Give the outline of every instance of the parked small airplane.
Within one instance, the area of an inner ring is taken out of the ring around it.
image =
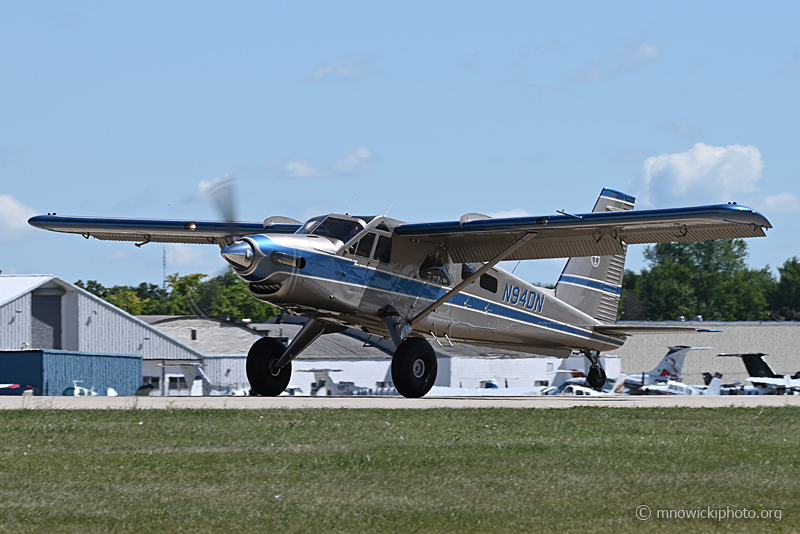
[[[190,389],[190,396],[219,396],[223,395],[232,396],[246,396],[248,391],[237,385],[229,385],[225,386],[212,384],[207,376],[202,369],[201,364],[195,363],[190,364],[171,364],[167,367],[178,367],[183,374],[186,383]]]
[[[627,375],[622,386],[627,394],[639,394],[642,386],[646,386],[655,385],[659,383],[665,384],[668,380],[679,381],[686,356],[690,350],[706,350],[712,347],[702,347],[674,346],[669,348],[667,353],[656,367],[650,371],[639,374]]]
[[[356,385],[350,381],[335,382],[329,373],[342,372],[342,369],[315,368],[298,370],[298,372],[306,372],[314,374],[314,382],[311,383],[310,396],[338,396],[361,395],[398,395],[398,392],[393,388],[370,388]]]
[[[664,384],[657,384],[642,386],[640,392],[646,395],[680,395],[684,396],[693,395],[721,395],[721,381],[722,375],[717,372],[707,386],[700,386],[688,385],[675,380],[669,380]]]
[[[741,357],[750,376],[746,380],[753,385],[733,384],[723,385],[722,394],[739,395],[776,395],[795,394],[800,391],[800,371],[793,376],[788,375],[780,375],[774,372],[771,367],[764,359],[765,353],[724,353],[717,356],[722,357]]]
[[[77,385],[84,382],[81,380],[73,380],[73,386],[65,389],[62,393],[63,396],[97,396],[97,394],[94,390],[94,388],[90,389]]]
[[[106,240],[135,241],[138,247],[151,242],[220,245],[222,256],[248,285],[251,296],[310,319],[287,347],[273,338],[261,338],[250,348],[247,361],[248,380],[255,391],[269,397],[284,392],[291,377],[291,361],[321,335],[353,327],[392,341],[395,348],[392,363],[392,383],[404,397],[422,397],[434,386],[438,363],[429,339],[452,343],[468,343],[565,358],[574,352],[583,353],[592,363],[586,379],[593,389],[606,384],[605,372],[599,364],[600,353],[621,347],[628,336],[640,333],[698,331],[693,326],[615,325],[627,245],[679,241],[763,237],[772,224],[756,210],[733,203],[673,209],[633,210],[635,197],[610,189],[603,189],[591,213],[497,218],[471,212],[452,222],[405,223],[385,216],[322,215],[304,223],[284,217],[270,217],[262,223],[235,221],[231,178],[218,179],[208,193],[217,203],[226,222],[76,217],[41,215],[28,219],[33,227]],[[536,287],[495,266],[502,261],[569,257],[554,290]]]

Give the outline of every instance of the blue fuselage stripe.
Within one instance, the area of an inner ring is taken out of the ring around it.
[[[621,294],[621,288],[598,281],[590,280],[569,276],[562,275],[559,279],[559,282],[565,282],[585,286],[591,288],[613,293],[618,295]]]

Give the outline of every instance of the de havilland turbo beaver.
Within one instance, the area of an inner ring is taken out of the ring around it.
[[[222,178],[210,195],[222,206],[226,222],[78,217],[39,215],[28,220],[35,227],[105,240],[170,243],[214,244],[220,246],[222,256],[246,283],[253,297],[310,319],[287,347],[274,338],[259,338],[248,352],[247,373],[252,389],[264,396],[278,396],[289,384],[292,360],[321,335],[354,327],[391,341],[395,348],[391,368],[394,386],[405,397],[422,397],[436,380],[437,360],[429,339],[441,343],[467,343],[566,358],[575,351],[583,354],[592,362],[586,381],[596,389],[606,383],[605,371],[598,365],[601,352],[619,348],[630,334],[697,330],[691,327],[615,325],[627,245],[665,242],[760,237],[772,226],[767,219],[755,210],[734,203],[673,209],[634,210],[634,197],[611,189],[603,189],[591,213],[499,218],[472,213],[452,222],[406,223],[383,216],[323,215],[303,223],[283,217],[270,217],[262,223],[235,221],[226,205],[232,196],[230,181]],[[503,260],[569,258],[554,290],[537,287],[496,266]]]

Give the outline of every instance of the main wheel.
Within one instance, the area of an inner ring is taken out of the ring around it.
[[[399,345],[394,354],[391,368],[394,385],[398,392],[405,397],[416,398],[424,396],[431,388],[436,380],[437,370],[437,360],[434,350],[426,340],[414,337],[408,338]]]
[[[286,348],[281,342],[273,338],[262,338],[255,342],[249,350],[246,363],[246,373],[252,389],[261,396],[277,396],[285,390],[289,383],[291,375],[291,361],[277,371],[273,368],[284,352]]]
[[[592,366],[589,371],[587,377],[587,382],[591,388],[596,389],[601,389],[605,385],[606,381],[606,375],[604,371],[601,367],[597,366]]]

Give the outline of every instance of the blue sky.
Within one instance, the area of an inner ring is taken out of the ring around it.
[[[383,213],[397,194],[389,215],[405,221],[453,220],[467,212],[532,215],[589,211],[603,186],[637,195],[637,206],[668,207],[736,201],[762,211],[775,226],[766,239],[750,240],[751,266],[777,265],[800,252],[796,221],[800,208],[800,24],[800,4],[791,1],[757,4],[722,2],[561,2],[0,2],[0,269],[5,273],[54,273],[69,281],[95,279],[107,285],[162,281],[162,246],[102,242],[30,229],[24,221],[34,214],[210,219],[218,217],[200,193],[201,184],[228,174],[237,177],[240,219],[254,221],[278,214],[302,220],[318,214],[343,211],[355,193],[352,213]],[[167,272],[219,274],[226,268],[215,246],[167,246]],[[515,272],[533,282],[555,282],[564,261],[525,261]],[[631,247],[628,268],[643,268],[642,247]]]

